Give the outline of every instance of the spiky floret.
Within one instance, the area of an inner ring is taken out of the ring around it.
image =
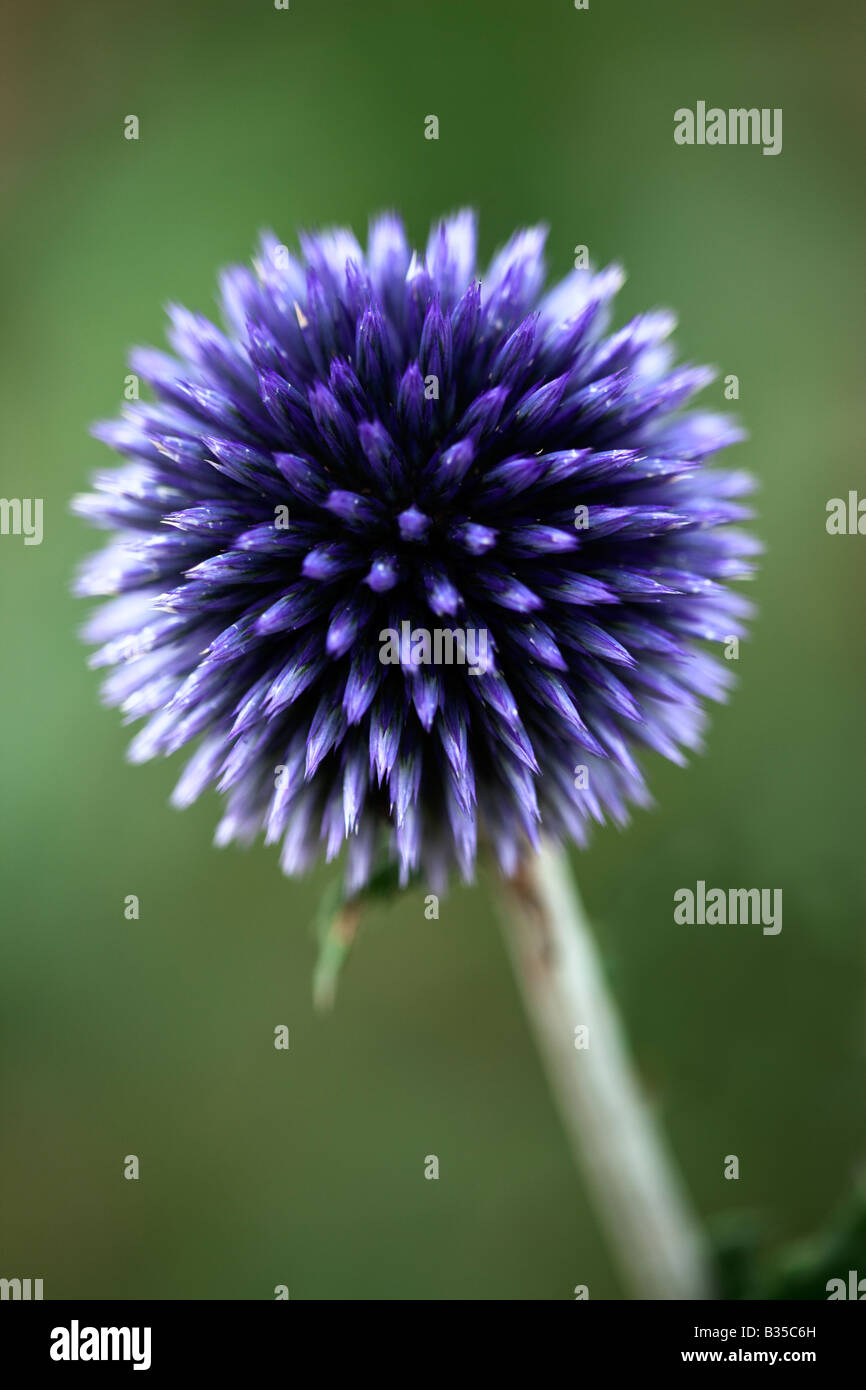
[[[703,700],[723,697],[728,671],[704,646],[739,637],[749,607],[726,583],[749,574],[754,543],[736,527],[749,477],[708,467],[708,457],[740,436],[723,416],[680,409],[713,376],[706,368],[672,367],[669,313],[644,313],[610,336],[607,310],[622,280],[620,269],[576,270],[545,294],[542,229],[520,230],[479,276],[474,216],[463,211],[433,227],[424,256],[411,251],[400,219],[389,214],[372,223],[366,253],[348,230],[301,238],[300,258],[266,235],[253,271],[232,267],[220,280],[225,331],[178,306],[169,309],[172,356],[147,349],[132,352],[131,368],[156,394],[94,432],[129,460],[75,502],[80,514],[118,534],[81,572],[79,593],[115,596],[86,625],[95,665],[115,667],[103,690],[129,720],[147,718],[129,750],[136,762],[199,740],[172,798],[184,807],[214,782],[226,798],[216,840],[282,842],[282,869],[293,874],[347,846],[347,889],[355,893],[384,858],[442,888],[453,865],[469,878],[482,840],[509,874],[540,832],[584,843],[589,821],[625,820],[628,805],[649,799],[635,753],[644,746],[677,761],[700,744]],[[397,665],[381,660],[384,633],[464,631],[487,639],[488,665],[424,664],[424,646],[401,642]]]

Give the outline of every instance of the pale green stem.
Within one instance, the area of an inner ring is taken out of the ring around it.
[[[703,1236],[630,1062],[621,1027],[564,854],[544,845],[506,885],[503,896],[506,935],[517,978],[571,1145],[630,1295],[646,1299],[699,1299],[713,1297],[710,1266]]]

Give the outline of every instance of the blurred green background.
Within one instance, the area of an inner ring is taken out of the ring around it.
[[[565,274],[577,243],[629,269],[620,315],[665,303],[679,310],[682,355],[737,374],[750,441],[730,457],[761,477],[759,530],[768,547],[753,593],[761,610],[731,704],[713,714],[707,755],[684,772],[655,761],[650,777],[659,806],[574,859],[641,1067],[701,1212],[759,1211],[769,1247],[810,1230],[847,1188],[864,1155],[863,740],[865,539],[825,534],[825,501],[863,484],[862,283],[863,7],[852,2],[596,0],[582,13],[567,0],[410,3],[204,2],[25,6],[18,0],[1,20],[2,495],[45,498],[44,544],[0,537],[2,1029],[0,1276],[44,1277],[46,1298],[270,1298],[281,1283],[297,1298],[569,1298],[578,1282],[595,1298],[623,1296],[555,1115],[505,958],[488,881],[453,893],[428,923],[419,892],[372,917],[342,981],[336,1014],[322,1020],[311,1011],[312,915],[329,870],[300,883],[283,880],[273,850],[214,851],[215,797],[180,815],[166,805],[181,763],[130,768],[117,712],[104,710],[76,634],[87,608],[67,595],[73,568],[101,539],[67,513],[67,501],[110,456],[86,431],[120,405],[128,344],[161,341],[166,300],[211,312],[217,267],[248,257],[263,225],[291,243],[295,228],[344,221],[363,234],[370,213],[395,205],[422,246],[430,218],[466,203],[479,208],[485,257],[520,223],[548,221],[550,272]],[[696,103],[784,108],[784,153],[674,146],[673,110]],[[676,927],[672,892],[694,882],[783,888],[784,931]],[[740,1155],[740,1181],[723,1180],[723,1156]],[[273,1028],[290,1026],[290,1052],[274,1051]],[[127,1153],[140,1156],[140,1182],[122,1178]],[[124,921],[128,893],[141,896],[140,922]],[[427,1153],[440,1157],[440,1182],[422,1177]],[[142,122],[137,144],[122,138],[128,113]],[[422,138],[428,113],[440,116],[439,142]],[[704,401],[723,408],[721,380]]]

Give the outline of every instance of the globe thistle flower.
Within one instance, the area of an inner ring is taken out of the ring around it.
[[[540,834],[584,844],[590,822],[625,821],[629,805],[649,800],[638,757],[645,748],[677,761],[700,745],[704,701],[723,698],[729,672],[704,646],[740,636],[747,606],[726,584],[749,573],[753,543],[736,528],[749,478],[708,466],[709,457],[739,437],[736,427],[716,414],[681,409],[714,375],[704,367],[673,366],[670,313],[646,312],[611,334],[608,311],[623,278],[619,268],[574,270],[546,293],[542,228],[522,230],[479,273],[474,217],[463,211],[433,227],[424,255],[412,251],[396,215],[372,223],[366,252],[346,229],[302,238],[300,258],[266,235],[253,271],[236,266],[221,276],[222,329],[178,306],[169,307],[171,355],[145,348],[131,353],[131,369],[153,389],[154,403],[135,402],[94,433],[128,460],[75,502],[78,512],[117,535],[81,572],[80,594],[113,597],[86,625],[95,665],[112,667],[103,694],[129,720],[146,719],[129,752],[136,762],[198,742],[172,797],[184,807],[214,783],[226,801],[216,840],[280,842],[282,869],[292,875],[346,847],[346,890],[355,895],[384,861],[441,889],[453,867],[470,878],[481,844],[510,876]],[[381,660],[384,633],[483,632],[486,664],[436,664],[401,639],[396,660]]]

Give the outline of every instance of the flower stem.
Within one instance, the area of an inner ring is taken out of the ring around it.
[[[696,1299],[712,1297],[712,1280],[703,1238],[628,1058],[622,1030],[604,978],[593,939],[563,853],[544,845],[504,887],[504,926],[515,971],[566,1130],[632,1296],[647,1299]],[[585,1025],[586,1046],[578,1047],[574,1030]]]

